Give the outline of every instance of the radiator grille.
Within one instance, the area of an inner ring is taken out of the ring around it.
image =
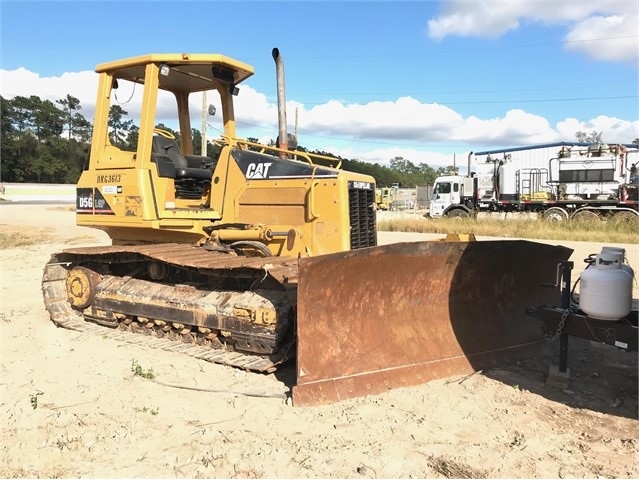
[[[377,245],[377,241],[375,203],[375,188],[353,188],[353,182],[349,182],[349,189],[350,240],[351,249],[358,249]],[[374,183],[370,185],[374,187]]]

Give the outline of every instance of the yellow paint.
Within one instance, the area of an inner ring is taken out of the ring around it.
[[[296,256],[350,250],[349,181],[363,182],[372,187],[373,197],[370,208],[374,208],[374,181],[371,177],[341,170],[338,160],[249,143],[236,137],[232,89],[254,73],[251,66],[220,54],[151,54],[101,64],[95,69],[99,75],[94,126],[89,167],[82,174],[77,187],[101,196],[110,209],[92,213],[85,210],[76,216],[79,225],[96,227],[106,231],[116,244],[159,242],[192,242],[208,238],[205,227],[222,226],[212,231],[213,237],[222,241],[261,241],[276,255],[282,254]],[[172,163],[168,159],[152,160],[152,145],[159,101],[163,106],[163,121],[167,126],[164,107],[170,97],[174,99],[175,123],[179,137],[178,147],[183,155],[192,155],[191,120],[201,113],[189,111],[189,104],[199,104],[201,91],[216,92],[225,133],[215,142],[223,146],[218,159],[203,159],[215,165],[210,184],[194,195],[195,189],[185,196],[180,183],[169,173]],[[133,90],[142,95],[141,115],[133,122],[139,128],[136,150],[129,151],[111,142],[108,124],[110,106],[114,104],[116,82],[118,102]],[[259,162],[251,166],[253,172],[264,178],[283,153],[288,155],[292,166],[303,165],[311,174],[305,177],[247,179],[233,156],[240,149],[259,149],[274,159],[267,165]],[[326,178],[317,173],[331,171],[335,178]],[[165,66],[169,66],[168,75],[161,74]]]

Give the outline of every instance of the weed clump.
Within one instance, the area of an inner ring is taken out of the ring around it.
[[[155,373],[153,372],[153,368],[145,369],[135,360],[132,360],[131,370],[134,376],[137,376],[148,379],[155,379]]]

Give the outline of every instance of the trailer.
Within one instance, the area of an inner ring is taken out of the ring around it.
[[[586,259],[588,264],[574,285],[571,282],[571,272],[574,266],[572,261],[558,262],[555,283],[547,283],[543,285],[560,289],[560,305],[539,305],[529,306],[526,311],[527,315],[540,321],[542,326],[542,331],[549,341],[559,340],[559,356],[558,363],[551,363],[545,385],[566,388],[570,382],[570,371],[568,367],[569,337],[578,337],[595,342],[612,346],[620,350],[631,352],[638,352],[638,323],[639,305],[637,299],[633,299],[634,270],[627,262],[625,249],[612,246],[604,246],[599,254],[593,253]],[[580,292],[575,294],[577,283],[581,283]]]
[[[638,199],[639,180],[636,171],[639,154],[637,149],[630,145],[587,144],[563,142],[559,143],[473,153],[468,154],[468,176],[451,175],[438,177],[434,184],[428,216],[433,218],[450,217],[467,217],[480,212],[530,212],[539,214],[542,218],[553,221],[566,221],[570,219],[614,219],[620,221],[639,220]]]

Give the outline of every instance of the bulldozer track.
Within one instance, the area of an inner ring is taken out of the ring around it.
[[[150,247],[101,247],[82,249],[71,249],[53,256],[51,261],[45,266],[42,283],[44,302],[53,323],[57,326],[67,329],[99,336],[131,344],[155,349],[180,353],[213,363],[235,367],[256,372],[270,373],[276,370],[278,365],[286,361],[294,350],[294,340],[282,347],[275,353],[268,355],[249,354],[231,350],[224,347],[202,346],[195,343],[182,341],[180,337],[173,339],[167,337],[159,338],[153,335],[152,330],[136,332],[122,330],[127,327],[122,323],[112,326],[101,325],[87,320],[81,312],[73,308],[69,302],[66,287],[69,263],[66,255],[88,255],[133,253],[157,260],[171,257],[171,251],[179,247],[165,246],[161,249]],[[181,266],[209,269],[219,268],[222,261],[226,262],[223,268],[233,268],[232,263],[240,263],[243,268],[257,268],[261,263],[264,268],[264,259],[252,259],[233,257],[221,260],[222,255],[217,255],[200,250],[207,260],[192,254]],[[278,257],[268,264],[268,268],[287,274],[276,275],[279,280],[293,273],[290,265]],[[171,263],[175,264],[174,256]]]

